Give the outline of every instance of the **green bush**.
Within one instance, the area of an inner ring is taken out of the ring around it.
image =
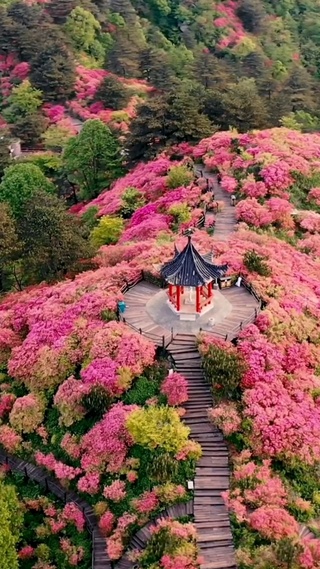
[[[222,399],[234,400],[240,398],[240,383],[246,368],[244,362],[233,347],[224,348],[211,344],[204,356],[204,360],[203,365],[206,377],[212,387],[215,401]]]
[[[112,244],[117,242],[123,230],[124,226],[123,220],[118,217],[107,216],[103,216],[100,220],[98,224],[92,231],[90,236],[92,245],[97,248],[103,245],[107,245]]]
[[[127,427],[136,444],[151,449],[159,448],[167,452],[172,452],[176,453],[186,445],[190,431],[190,429],[183,424],[176,410],[172,408],[164,406],[159,407],[151,406],[153,407],[144,408],[134,411],[127,417]]]
[[[0,518],[1,522],[0,527],[0,565],[1,569],[18,569],[19,565],[16,549],[16,545],[19,539],[20,533],[23,523],[23,516],[15,490],[14,486],[8,486],[0,481]]]
[[[170,207],[168,211],[168,213],[174,217],[174,222],[178,224],[180,224],[189,221],[191,218],[191,214],[188,206],[185,202],[180,204],[175,204]]]
[[[144,405],[147,400],[158,395],[159,391],[159,386],[157,382],[151,381],[144,376],[138,378],[133,386],[126,394],[124,398],[124,403],[129,405],[134,404],[140,405]]]
[[[145,204],[145,200],[140,191],[133,187],[128,187],[124,193],[122,197],[122,202],[121,215],[125,218],[129,218],[136,210],[140,208]]]
[[[266,258],[259,255],[256,251],[252,250],[246,252],[243,259],[244,264],[250,272],[255,272],[262,276],[266,277],[270,276],[271,272],[266,262]]]
[[[193,172],[186,166],[181,165],[179,166],[175,166],[171,168],[168,174],[167,179],[167,184],[170,189],[174,189],[183,186],[188,186],[194,178]]]
[[[99,219],[97,218],[98,208],[94,206],[89,207],[86,211],[81,217],[82,220],[91,232],[99,223]]]

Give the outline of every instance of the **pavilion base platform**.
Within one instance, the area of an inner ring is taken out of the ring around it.
[[[232,311],[232,305],[226,297],[219,291],[214,291],[213,306],[208,306],[208,310],[200,314],[197,314],[194,320],[180,318],[180,315],[168,305],[167,291],[161,290],[150,299],[146,305],[146,311],[152,320],[159,325],[169,330],[173,329],[174,333],[180,333],[197,334],[200,328],[208,331],[213,330],[213,326],[222,322]],[[189,305],[189,311],[194,310],[194,306]]]
[[[169,308],[180,320],[187,321],[194,321],[204,315],[209,311],[211,311],[214,307],[214,298],[212,297],[210,301],[208,301],[206,306],[203,306],[200,313],[195,313],[195,301],[189,302],[191,301],[185,300],[182,295],[182,304],[179,312],[170,301],[171,300],[167,300],[167,304]]]

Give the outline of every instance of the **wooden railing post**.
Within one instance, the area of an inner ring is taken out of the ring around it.
[[[142,330],[143,329],[139,328],[139,334],[142,335]]]

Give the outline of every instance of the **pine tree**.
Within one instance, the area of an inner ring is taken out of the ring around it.
[[[40,191],[34,194],[32,198],[25,205],[25,215],[18,220],[17,229],[19,238],[24,244],[23,250],[22,267],[25,279],[29,282],[40,282],[44,280],[48,281],[63,277],[82,259],[90,257],[91,250],[84,236],[79,220],[74,216],[67,213],[62,202],[57,197]]]
[[[33,86],[41,90],[46,101],[63,101],[69,98],[72,94],[74,90],[75,77],[75,64],[67,50],[60,44],[52,43],[39,52],[31,62],[31,68],[30,79]]]
[[[63,24],[76,5],[76,0],[51,0],[47,7],[47,9],[54,22],[58,24]]]
[[[100,85],[96,95],[96,100],[103,102],[104,106],[111,109],[116,110],[123,109],[127,104],[129,100],[130,96],[130,91],[116,78],[110,75],[104,79]]]
[[[265,128],[268,118],[264,102],[259,95],[257,89],[254,79],[242,79],[237,84],[233,84],[221,98],[221,102],[223,107],[223,111],[220,122],[222,130],[226,130],[230,127],[234,127],[241,132],[245,132],[254,128]]]
[[[138,109],[136,118],[132,121],[127,146],[128,159],[133,162],[140,159],[149,159],[166,146],[179,143],[184,141],[195,142],[213,133],[214,129],[209,119],[202,111],[201,101],[192,94],[192,90],[178,86],[167,94],[154,96],[142,104]]]
[[[140,55],[140,68],[141,76],[154,86],[160,89],[166,89],[172,86],[173,74],[169,59],[168,54],[162,50],[158,50],[148,47],[142,51]]]

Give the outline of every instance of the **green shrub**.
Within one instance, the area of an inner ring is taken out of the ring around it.
[[[256,251],[252,250],[246,252],[243,259],[244,264],[250,272],[255,272],[262,276],[270,276],[271,272],[266,262],[266,258],[260,255]]]
[[[183,186],[188,186],[191,182],[193,180],[194,176],[193,172],[188,169],[187,166],[179,165],[181,166],[175,166],[171,168],[168,174],[167,179],[167,184],[170,189],[174,189]]]
[[[154,456],[152,461],[148,464],[148,473],[151,479],[160,484],[163,484],[172,480],[176,477],[178,473],[179,463],[172,454],[165,452]]]
[[[140,191],[133,187],[128,187],[124,193],[122,197],[122,202],[121,215],[125,218],[129,218],[136,210],[140,208],[145,204],[145,200]]]
[[[189,221],[191,218],[191,214],[188,206],[185,202],[180,204],[175,204],[170,207],[168,211],[168,213],[174,217],[174,222],[178,224],[180,224]]]
[[[91,232],[99,223],[99,219],[97,217],[98,211],[99,211],[97,207],[93,206],[89,207],[86,211],[81,217],[82,220]]]
[[[190,431],[190,429],[183,424],[176,410],[172,408],[164,406],[159,407],[151,406],[153,407],[144,408],[134,411],[128,416],[127,423],[127,427],[135,442],[137,444],[147,448],[154,449],[159,448],[169,452],[177,453],[186,445]]]
[[[204,356],[203,365],[206,377],[211,384],[215,401],[222,399],[236,400],[240,398],[240,383],[246,368],[244,362],[234,347],[229,347],[223,348],[217,345],[211,344]]]
[[[16,550],[16,545],[19,539],[20,533],[23,523],[23,515],[20,508],[17,495],[13,486],[7,486],[2,482],[0,480],[0,518],[1,522],[0,527],[0,565],[1,569],[19,569],[18,558]]]
[[[151,381],[144,376],[138,378],[132,388],[128,391],[124,397],[125,404],[132,405],[130,404],[144,405],[147,400],[158,395],[159,391],[159,386],[157,382]]]
[[[98,385],[96,385],[91,389],[90,393],[84,396],[82,402],[86,410],[94,416],[100,418],[107,411],[111,404],[112,399],[103,387]]]
[[[103,216],[100,220],[97,226],[92,230],[91,235],[91,242],[94,247],[98,248],[103,245],[107,245],[112,244],[117,242],[123,230],[124,226],[123,220],[118,217],[107,216]]]

